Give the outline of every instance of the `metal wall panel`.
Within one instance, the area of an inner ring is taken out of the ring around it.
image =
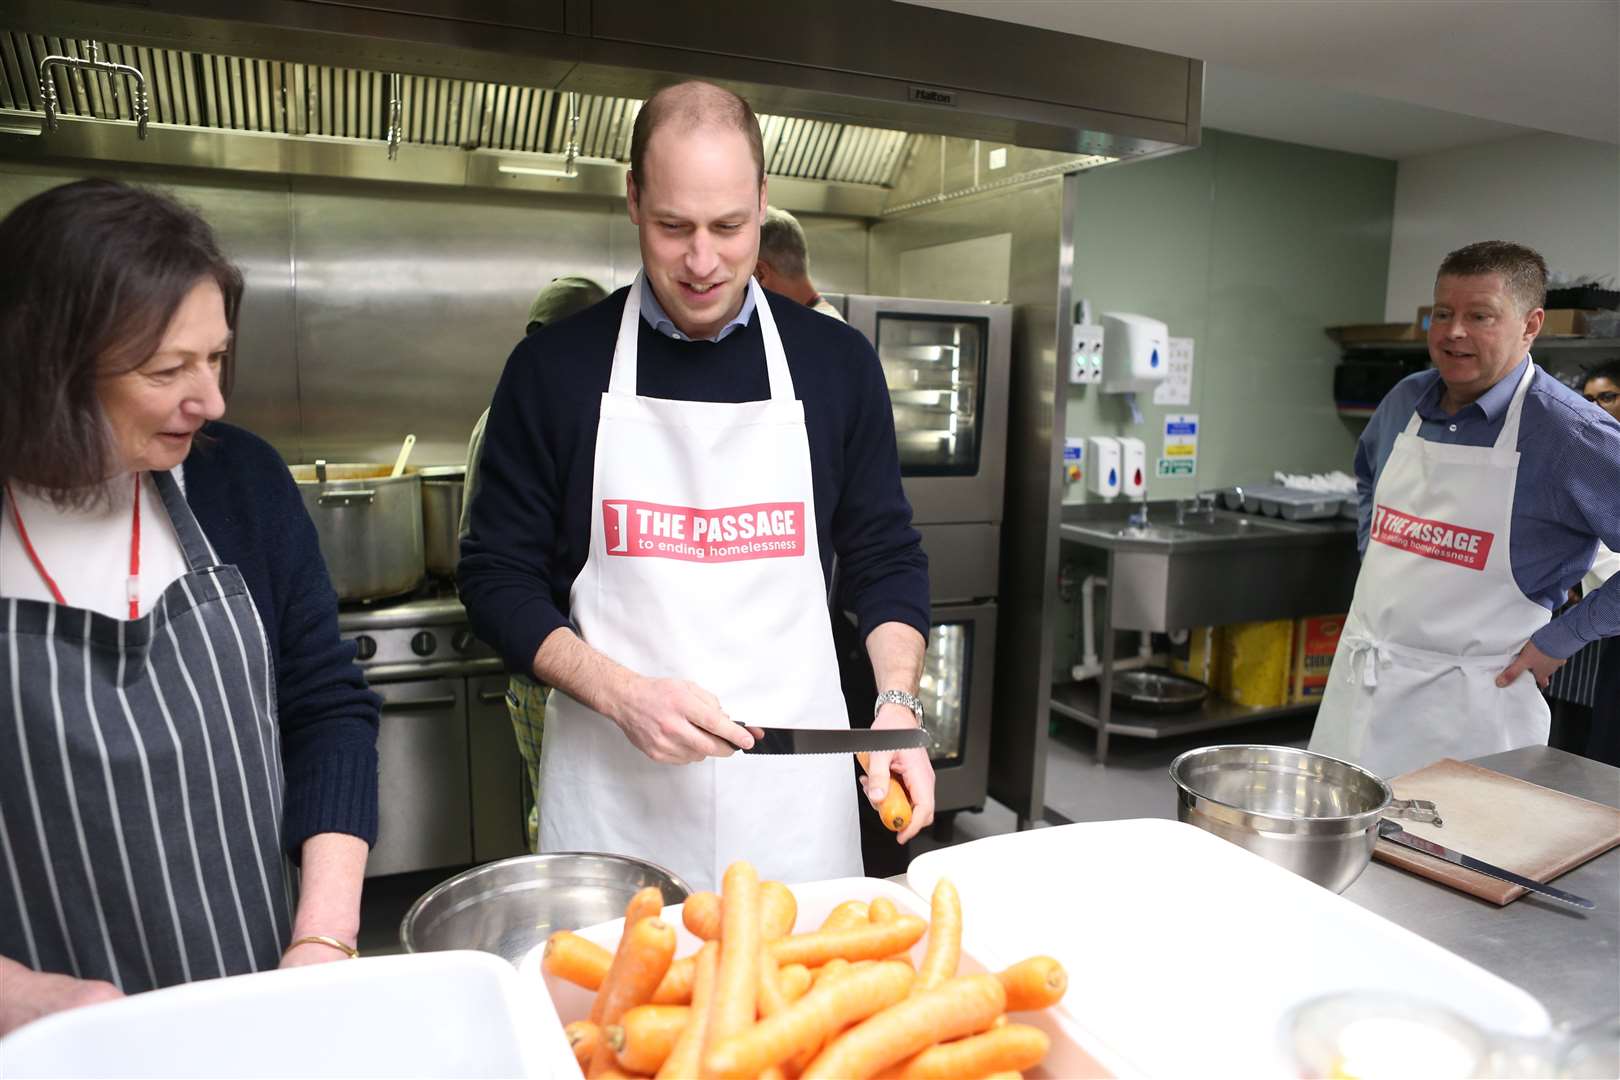
[[[487,404],[508,355],[523,333],[527,309],[537,291],[555,276],[577,272],[607,285],[614,275],[609,253],[609,222],[617,214],[607,202],[593,208],[576,201],[447,199],[434,192],[404,193],[391,189],[298,185],[293,202],[298,295],[297,343],[305,433],[303,456],[343,460],[391,460],[406,432],[417,434],[416,463],[460,463],[472,425]]]
[[[238,375],[227,418],[266,437],[289,461],[391,459],[406,431],[418,434],[415,463],[460,463],[471,427],[488,402],[509,353],[522,334],[528,305],[543,285],[560,274],[583,273],[610,290],[629,283],[640,266],[639,244],[621,200],[557,196],[503,196],[463,191],[172,171],[120,166],[113,175],[167,189],[211,221],[227,253],[243,268],[247,284],[238,336]],[[866,291],[866,222],[855,218],[805,214],[814,279],[824,292]],[[92,174],[76,167],[0,160],[0,216],[36,192]]]
[[[1003,234],[1013,237],[1007,298],[1014,306],[1004,511],[1003,515],[994,713],[991,731],[989,793],[1028,823],[1043,816],[1053,637],[1048,605],[1056,602],[1051,583],[1056,580],[1059,480],[1066,385],[1058,358],[1068,351],[1069,268],[1072,258],[1065,199],[1072,199],[1076,177],[1052,179],[900,213],[879,222],[870,232],[870,285],[874,292],[904,296],[900,257],[905,251]]]

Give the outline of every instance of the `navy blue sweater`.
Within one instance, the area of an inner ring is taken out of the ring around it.
[[[460,591],[476,633],[496,647],[511,671],[528,673],[541,641],[568,621],[570,588],[589,554],[594,463],[601,396],[608,387],[617,329],[629,289],[622,289],[582,313],[536,330],[514,349],[495,393],[487,425],[479,488],[458,568]],[[820,554],[825,578],[838,555],[841,601],[858,616],[862,638],[883,621],[906,622],[927,637],[929,622],[927,564],[901,483],[892,411],[881,366],[869,342],[858,331],[787,298],[767,292],[797,395],[804,404]],[[639,322],[639,394],[666,399],[729,403],[762,400],[770,396],[758,315],[720,342],[674,340]]]
[[[264,625],[273,667],[286,787],[282,845],[297,860],[303,841],[319,832],[347,833],[375,843],[378,825],[378,760],[376,748],[380,700],[368,687],[354,660],[355,646],[339,639],[336,596],[318,546],[317,535],[286,464],[269,444],[251,433],[228,424],[210,422],[184,462],[186,500],[222,562],[240,569]]]

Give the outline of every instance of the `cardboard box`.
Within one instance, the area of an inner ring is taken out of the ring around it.
[[[1221,693],[1220,681],[1222,674],[1222,642],[1221,627],[1200,626],[1189,629],[1187,641],[1183,644],[1171,646],[1170,668],[1174,673],[1201,681],[1217,694]]]
[[[1294,651],[1292,667],[1290,700],[1292,704],[1308,704],[1320,702],[1325,690],[1346,615],[1333,615],[1306,617],[1297,620],[1294,629]]]
[[[1585,309],[1550,309],[1545,312],[1545,319],[1541,331],[1542,336],[1586,336],[1588,317],[1599,312]]]
[[[1358,324],[1325,328],[1325,332],[1330,338],[1341,345],[1423,340],[1424,335],[1416,323],[1401,324]]]

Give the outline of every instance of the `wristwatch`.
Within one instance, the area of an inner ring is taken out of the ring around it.
[[[924,709],[921,700],[916,696],[901,690],[890,689],[880,692],[875,700],[873,714],[874,720],[884,704],[892,703],[902,705],[908,708],[915,715],[918,725],[922,727],[924,720]]]

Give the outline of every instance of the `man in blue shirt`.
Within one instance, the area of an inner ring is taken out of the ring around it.
[[[1383,400],[1359,442],[1355,463],[1361,506],[1359,537],[1364,564],[1310,747],[1391,777],[1444,757],[1466,758],[1546,741],[1550,714],[1537,688],[1587,641],[1620,633],[1620,587],[1614,579],[1553,620],[1549,616],[1589,567],[1599,539],[1612,547],[1620,537],[1620,424],[1536,366],[1528,351],[1544,320],[1546,265],[1537,253],[1519,245],[1492,240],[1448,254],[1438,272],[1428,343],[1434,369],[1407,378]]]
[[[790,882],[860,874],[858,825],[847,758],[733,756],[754,745],[750,726],[847,727],[825,601],[833,555],[846,576],[879,688],[873,727],[916,727],[922,718],[917,690],[929,624],[927,566],[902,488],[892,414],[879,360],[861,334],[753,283],[766,190],[759,125],[748,103],[717,86],[688,82],[660,91],[639,111],[632,134],[626,205],[640,241],[642,268],[631,287],[531,335],[513,352],[490,407],[481,485],[457,573],[474,630],[500,650],[509,668],[552,686],[541,764],[540,849],[619,852],[667,866],[697,888],[717,888],[729,862],[746,858],[762,876]],[[871,754],[865,792],[875,804],[893,781],[903,783],[917,809],[904,840],[932,819],[933,775],[925,750]]]

